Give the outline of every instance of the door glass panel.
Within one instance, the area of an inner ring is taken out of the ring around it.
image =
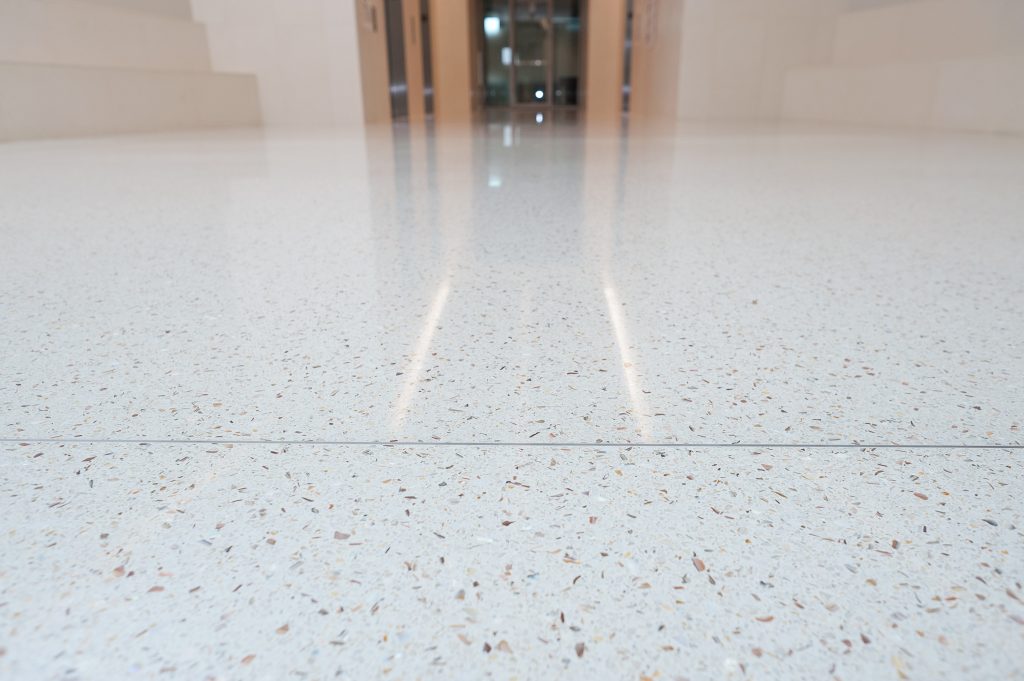
[[[557,105],[577,105],[580,73],[580,49],[581,45],[580,22],[580,0],[553,0],[552,28],[554,32],[553,85],[552,102]]]
[[[548,0],[517,0],[515,11],[515,43],[513,47],[513,57],[515,61],[515,98],[518,103],[546,103],[550,100],[548,77],[548,43],[551,24],[548,14]]]
[[[483,17],[485,85],[484,99],[487,106],[502,106],[510,104],[511,52],[510,44],[511,40],[508,8],[511,0],[483,0]]]

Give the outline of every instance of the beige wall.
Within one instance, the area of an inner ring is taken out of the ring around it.
[[[645,118],[670,119],[676,117],[677,93],[681,55],[684,3],[674,0],[634,0],[633,14],[631,66],[630,120]]]
[[[621,120],[624,48],[626,25],[626,0],[591,0],[585,7],[585,27],[586,37],[582,95],[585,118],[588,124],[616,124]]]
[[[205,24],[209,41],[211,58],[214,70],[254,73],[258,80],[265,124],[272,126],[306,126],[361,125],[364,119],[354,0],[191,0],[195,20]]]
[[[472,11],[470,5],[473,0],[429,0],[431,41],[432,71],[435,119],[440,123],[463,123],[472,120],[475,100],[475,85],[472,39],[476,35],[475,26],[471,26]]]
[[[359,51],[360,73],[362,97],[363,117],[366,123],[387,123],[391,121],[386,19],[383,0],[355,0],[356,14],[356,27]]]

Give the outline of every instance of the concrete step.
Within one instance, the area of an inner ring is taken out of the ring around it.
[[[261,121],[257,84],[254,77],[246,75],[108,68],[0,63],[0,92],[4,93],[0,107],[0,141],[38,138],[82,136],[210,127],[259,125]]]
[[[133,11],[151,13],[184,20],[192,20],[191,0],[85,0],[89,2],[128,9]]]
[[[997,55],[1002,56],[1024,55],[1024,42],[1020,37],[1024,32],[1024,3],[1020,0],[918,0],[845,13],[838,18],[834,47],[834,64],[846,66],[867,66],[898,62],[924,62],[945,59],[965,59]]]
[[[1024,57],[995,57],[867,66],[797,68],[786,75],[782,111],[783,118],[812,121],[830,121],[857,124],[958,130],[984,132],[1024,133]]]
[[[78,0],[1,0],[0,5],[0,62],[18,62],[177,70],[210,70],[210,62],[205,26],[188,20],[134,10],[97,2]]]

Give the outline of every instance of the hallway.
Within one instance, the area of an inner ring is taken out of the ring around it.
[[[430,132],[407,126],[316,132],[234,130],[10,144],[0,148],[5,266],[0,269],[2,464],[0,511],[8,524],[0,550],[4,631],[0,676],[27,678],[157,677],[206,678],[553,678],[1009,678],[1020,671],[1024,608],[1020,455],[1024,446],[1023,138],[800,124],[675,124],[627,132],[587,129],[570,114],[497,114],[471,128]]]

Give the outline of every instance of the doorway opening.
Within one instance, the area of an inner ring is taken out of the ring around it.
[[[583,43],[581,13],[584,0],[481,0],[484,89],[484,105],[491,107],[574,107],[578,105],[582,63],[582,49]]]

